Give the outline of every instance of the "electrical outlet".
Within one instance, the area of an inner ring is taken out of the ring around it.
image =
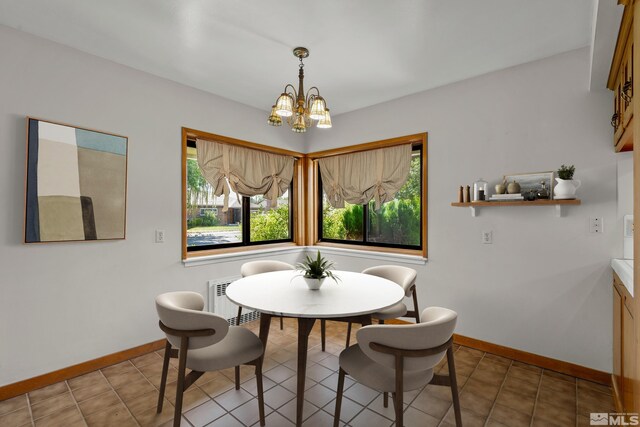
[[[155,233],[155,242],[158,243],[164,243],[165,239],[165,234],[164,230],[157,229]]]
[[[492,231],[483,231],[482,234],[482,243],[485,244],[492,244]]]
[[[589,218],[589,232],[593,234],[599,234],[603,233],[603,221],[602,217],[593,217]]]

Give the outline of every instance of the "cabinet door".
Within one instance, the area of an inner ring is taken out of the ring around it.
[[[636,339],[634,318],[629,310],[623,302],[622,306],[623,326],[622,336],[623,342],[622,349],[623,355],[622,359],[623,379],[622,391],[623,395],[623,407],[626,412],[636,412],[638,408],[635,396],[634,384],[636,365]]]
[[[623,304],[621,295],[615,285],[613,287],[613,366],[613,384],[615,393],[620,400],[622,400],[623,393],[622,370],[622,320],[622,306]]]

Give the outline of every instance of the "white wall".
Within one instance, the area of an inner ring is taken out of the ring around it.
[[[399,99],[335,117],[331,132],[308,134],[309,151],[314,151],[428,131],[428,172],[429,262],[419,269],[418,290],[421,306],[439,305],[455,309],[460,315],[457,332],[464,335],[605,371],[611,371],[612,349],[612,317],[610,256],[621,254],[621,239],[614,234],[616,219],[616,159],[611,142],[612,132],[609,124],[611,95],[605,91],[589,93],[589,49],[585,48]],[[496,181],[505,173],[554,170],[562,164],[575,164],[582,187],[578,192],[583,205],[566,209],[565,218],[555,218],[550,207],[531,207],[487,208],[473,219],[468,209],[450,207],[450,203],[456,199],[458,186],[469,184],[480,177]],[[587,222],[590,216],[604,217],[605,231],[603,235],[588,235]],[[372,266],[373,262],[336,257],[337,263],[356,269]],[[481,245],[481,233],[492,229],[494,241],[492,245]]]
[[[284,128],[272,128],[266,125],[267,113],[162,79],[13,30],[0,26],[0,232],[0,386],[161,338],[153,301],[156,295],[167,290],[190,289],[206,294],[206,280],[237,274],[241,261],[187,268],[181,264],[180,234],[181,226],[181,127],[185,126],[237,138],[299,151],[304,149],[303,139]],[[25,121],[27,115],[121,134],[129,137],[127,235],[126,241],[24,245],[22,231],[24,195]],[[166,244],[154,244],[154,231],[157,227],[166,231]],[[290,255],[278,258],[292,263],[298,257]]]
[[[616,211],[616,159],[610,146],[609,95],[587,93],[588,53],[586,49],[488,75],[334,118],[334,128],[329,132],[309,132],[306,141],[285,129],[267,127],[266,113],[0,26],[0,273],[0,386],[161,338],[152,299],[166,290],[189,289],[205,294],[206,280],[237,274],[241,261],[186,268],[180,262],[180,128],[185,126],[298,151],[316,150],[425,131],[429,131],[429,262],[418,270],[421,305],[442,305],[459,310],[461,334],[605,370],[611,367],[611,314],[609,257],[616,251],[612,232],[596,237],[586,234],[587,217],[597,215],[614,222]],[[24,245],[22,241],[24,182],[25,120],[25,115],[123,134],[129,137],[127,240],[112,242]],[[471,183],[480,176],[496,178],[504,172],[551,170],[561,163],[575,163],[584,187],[579,191],[584,205],[568,209],[566,218],[556,219],[548,208],[514,208],[486,211],[471,219],[468,210],[449,207],[458,185]],[[362,259],[334,256],[343,269],[359,270],[372,264]],[[494,245],[480,245],[480,230],[494,230]],[[166,244],[153,244],[155,228],[166,230]],[[289,255],[276,257],[292,263],[298,256]]]

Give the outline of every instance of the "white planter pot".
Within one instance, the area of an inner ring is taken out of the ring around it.
[[[319,290],[323,283],[325,279],[326,278],[322,278],[320,279],[303,277],[307,286],[310,290]]]
[[[559,200],[566,199],[575,199],[575,195],[576,191],[581,185],[581,180],[565,180],[558,178],[556,178],[557,183],[554,189],[554,198]]]

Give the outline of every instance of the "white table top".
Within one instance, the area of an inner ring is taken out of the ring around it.
[[[226,290],[227,297],[237,305],[269,314],[293,317],[324,318],[335,318],[370,314],[392,306],[402,300],[404,296],[403,289],[394,282],[375,276],[345,271],[333,271],[341,280],[337,283],[328,277],[319,290],[309,290],[304,280],[298,271],[279,271],[245,277],[230,284]]]

